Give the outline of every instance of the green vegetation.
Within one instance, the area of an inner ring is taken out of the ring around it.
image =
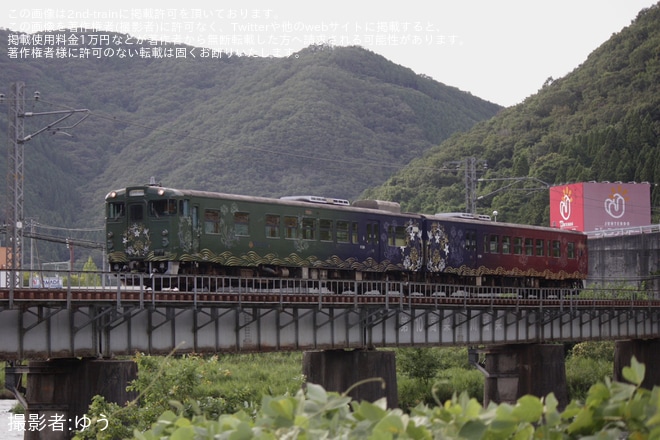
[[[501,107],[413,72],[374,53],[358,47],[311,46],[288,58],[225,57],[217,58],[140,59],[135,57],[102,59],[60,59],[14,60],[7,56],[7,44],[0,48],[0,91],[9,97],[11,83],[25,81],[26,112],[60,111],[64,108],[89,109],[93,115],[67,132],[72,136],[52,136],[50,130],[32,138],[25,148],[25,216],[51,226],[87,229],[103,226],[103,198],[112,188],[147,183],[152,175],[165,186],[264,196],[308,194],[354,199],[365,189],[383,183],[393,172],[458,131],[466,131],[477,122],[492,117]],[[68,259],[67,249],[59,244],[57,256],[52,256],[43,242],[36,251],[46,262]],[[25,134],[33,133],[57,118],[42,116],[25,120]],[[103,233],[88,233],[79,237],[104,243]],[[88,255],[79,247],[75,255],[81,268]],[[6,136],[6,125],[0,117],[0,135]],[[6,154],[0,156],[0,169],[6,169]],[[37,103],[31,99],[36,89],[42,96]],[[7,42],[9,31],[0,29],[0,36]],[[123,41],[125,35],[111,35]],[[100,267],[100,255],[94,255]]]
[[[208,421],[217,419],[223,415],[242,413],[249,418],[255,417],[263,410],[264,397],[291,397],[297,394],[306,380],[301,374],[302,353],[276,353],[225,355],[209,357],[192,356],[174,357],[156,357],[137,355],[138,379],[129,387],[140,396],[133,402],[123,407],[97,397],[90,407],[89,414],[92,419],[104,417],[111,425],[103,432],[94,430],[105,425],[92,423],[91,428],[79,434],[78,439],[108,439],[129,437],[133,429],[146,430],[164,413],[172,408],[171,401],[177,401],[177,415],[189,419],[201,417]],[[482,402],[484,381],[483,375],[469,364],[466,346],[442,348],[402,348],[396,350],[399,406],[405,413],[412,414],[420,405],[429,407],[454,399],[459,393],[465,393],[477,402]],[[597,382],[611,380],[613,370],[614,342],[586,342],[573,345],[567,353],[566,364],[567,383],[571,400],[585,400],[591,387]]]
[[[12,60],[0,47],[0,82],[7,87],[19,79],[26,83],[27,110],[36,112],[76,108],[92,109],[92,117],[72,129],[72,136],[50,136],[46,131],[29,142],[25,157],[25,217],[59,227],[100,228],[81,237],[103,243],[103,197],[112,188],[147,182],[152,175],[165,185],[254,195],[275,196],[308,193],[352,199],[366,197],[402,202],[404,210],[429,213],[465,210],[465,167],[457,169],[455,163],[471,156],[488,163],[488,170],[479,168],[479,213],[488,214],[497,209],[499,221],[547,225],[549,220],[548,194],[543,185],[587,181],[630,181],[660,183],[660,115],[657,104],[660,93],[660,4],[642,11],[631,25],[614,35],[564,78],[548,79],[533,96],[507,110],[424,76],[359,47],[312,46],[289,58],[154,59]],[[35,252],[43,261],[60,261],[69,257],[65,246],[40,243]],[[36,131],[49,120],[34,118],[26,122],[26,134]],[[78,267],[83,265],[91,251],[76,249]],[[501,178],[520,178],[519,183],[504,191]],[[660,190],[652,186],[652,207],[660,203]],[[42,94],[38,104],[29,99],[37,88]],[[95,250],[94,259],[100,268],[101,253]],[[659,222],[660,211],[655,210],[652,221]],[[6,38],[9,31],[0,29],[0,36]],[[0,155],[0,170],[7,157]],[[0,123],[0,136],[7,126]]]
[[[477,205],[479,214],[489,214],[494,210],[499,211],[498,220],[540,225],[549,225],[549,198],[542,182],[556,184],[589,181],[628,181],[660,183],[660,115],[657,104],[660,94],[660,61],[657,50],[660,45],[660,4],[641,12],[632,24],[618,33],[591,54],[586,61],[565,77],[554,80],[549,79],[537,93],[518,105],[503,110],[490,120],[479,123],[466,133],[457,134],[414,161],[405,169],[393,176],[382,186],[365,192],[364,197],[402,201],[406,210],[414,212],[449,212],[465,210],[465,166],[457,170],[450,162],[472,157],[488,163],[487,171],[479,167],[478,178],[487,179],[478,185],[478,194],[484,196]],[[520,178],[519,182],[507,190],[499,191],[508,183],[492,179]],[[652,206],[660,205],[660,190],[652,186]],[[653,212],[653,222],[660,220],[660,211]]]
[[[388,410],[383,400],[376,402],[355,402],[343,395],[325,391],[322,387],[311,384],[293,396],[264,396],[260,409],[252,417],[243,411],[211,418],[197,410],[192,417],[185,415],[188,411],[183,404],[172,402],[176,412],[167,409],[148,431],[134,430],[133,438],[141,440],[171,439],[181,440],[226,438],[230,439],[273,438],[333,439],[340,438],[406,439],[455,438],[485,439],[566,438],[608,438],[657,438],[660,434],[660,387],[651,391],[641,388],[646,368],[633,359],[630,367],[623,368],[623,377],[631,383],[612,382],[608,380],[596,384],[590,389],[585,402],[572,401],[565,410],[560,411],[553,394],[540,398],[528,395],[521,397],[515,405],[504,404],[484,406],[464,393],[456,394],[447,402],[437,402],[436,406],[419,405],[409,415],[399,410]]]
[[[249,415],[255,414],[264,396],[293,395],[303,386],[304,379],[301,373],[302,353],[284,353],[226,355],[209,357],[194,356],[172,357],[156,357],[139,355],[135,357],[138,367],[138,379],[128,387],[139,395],[137,399],[122,407],[97,396],[90,406],[89,413],[93,420],[105,415],[111,425],[105,431],[97,431],[104,425],[92,423],[92,428],[77,435],[81,439],[112,439],[129,437],[134,428],[141,430],[147,429],[162,413],[170,408],[170,401],[180,401],[182,413],[191,418],[198,413],[210,418],[216,418],[222,414],[231,414],[242,411]]]

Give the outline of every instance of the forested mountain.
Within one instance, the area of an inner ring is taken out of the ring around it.
[[[476,176],[482,180],[477,186],[477,213],[488,214],[497,209],[500,220],[545,225],[549,224],[549,198],[543,184],[559,184],[585,181],[660,182],[660,4],[641,12],[632,24],[613,36],[590,55],[586,61],[565,77],[554,80],[550,77],[540,90],[520,104],[502,111],[491,119],[478,124],[466,133],[456,135],[414,161],[404,170],[391,177],[385,185],[366,192],[363,196],[401,201],[409,211],[433,212],[466,211],[465,168],[459,162],[471,157],[476,159]],[[659,222],[660,189],[652,186],[653,222]]]
[[[583,181],[630,181],[660,183],[660,5],[642,11],[634,22],[593,52],[584,63],[563,78],[547,80],[538,93],[516,106],[505,109],[411,71],[359,47],[312,46],[289,58],[252,58],[226,54],[216,57],[104,57],[20,59],[12,46],[11,31],[0,30],[0,37],[11,42],[0,49],[0,89],[20,80],[26,83],[26,112],[48,112],[67,108],[91,110],[91,116],[65,134],[49,129],[25,144],[25,216],[44,224],[67,228],[102,228],[103,197],[110,189],[147,182],[152,175],[165,185],[266,196],[309,194],[346,198],[371,197],[401,202],[405,210],[430,213],[465,210],[465,158],[477,160],[478,213],[499,212],[498,220],[547,225],[549,214],[547,185]],[[112,49],[136,53],[154,51],[149,41],[127,47],[125,35],[111,34]],[[41,116],[25,119],[25,134],[33,133],[57,118]],[[200,53],[198,48],[161,45],[164,50]],[[41,254],[41,259],[67,259],[67,251],[60,246],[58,256]],[[660,191],[653,186],[653,207],[660,203]],[[7,155],[0,155],[0,166],[4,169]],[[41,92],[39,101],[31,99],[35,90]],[[6,124],[0,123],[1,135],[5,136]],[[652,220],[660,221],[657,208]]]
[[[25,144],[25,216],[42,224],[68,228],[101,228],[103,224],[103,198],[110,190],[129,185],[147,183],[152,175],[165,186],[265,196],[308,194],[354,199],[365,189],[381,184],[394,172],[450,136],[494,115],[501,107],[413,72],[363,48],[313,45],[288,58],[256,58],[224,53],[211,54],[199,48],[140,41],[123,34],[60,32],[48,34],[22,35],[1,29],[0,68],[0,91],[8,96],[11,83],[25,82],[26,112],[34,112],[36,116],[23,120],[26,136],[55,121],[60,115],[36,115],[69,109],[90,109],[91,116],[70,130],[46,130]],[[64,126],[75,124],[82,112],[68,118]],[[7,154],[1,154],[0,169],[6,169]],[[0,122],[1,135],[6,138],[6,123]],[[40,91],[40,100],[34,101],[33,92]]]

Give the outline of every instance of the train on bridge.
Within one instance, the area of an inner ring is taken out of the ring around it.
[[[470,286],[530,287],[535,288],[580,288],[587,276],[588,261],[587,236],[583,233],[550,228],[491,221],[489,217],[464,214],[423,214],[402,212],[398,203],[374,200],[358,200],[351,204],[347,200],[313,196],[270,198],[171,188],[153,183],[110,191],[105,198],[107,254],[111,272],[122,273],[165,274],[178,281],[168,287],[185,288],[192,276],[216,275],[246,278],[261,277],[321,280],[374,281],[405,281]]]

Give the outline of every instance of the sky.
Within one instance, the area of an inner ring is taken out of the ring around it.
[[[123,0],[94,5],[68,0],[53,2],[37,0],[24,7],[15,2],[11,7],[0,8],[0,27],[29,33],[75,27],[83,27],[129,34],[139,38],[186,43],[195,46],[259,56],[295,56],[297,51],[312,44],[329,43],[336,46],[357,45],[382,55],[395,63],[486,100],[505,106],[515,105],[537,92],[549,76],[555,79],[565,76],[585,61],[590,53],[633,21],[641,10],[656,4],[656,0],[474,0],[387,2],[383,3],[335,0],[302,7],[299,1],[253,1],[190,2]]]

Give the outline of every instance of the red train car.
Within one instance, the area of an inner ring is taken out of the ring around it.
[[[428,275],[438,281],[482,286],[521,287],[545,288],[549,287],[574,288],[582,285],[587,276],[588,264],[587,237],[583,233],[552,228],[497,222],[464,214],[438,214],[434,216],[426,216],[427,241],[426,246],[426,267]]]

